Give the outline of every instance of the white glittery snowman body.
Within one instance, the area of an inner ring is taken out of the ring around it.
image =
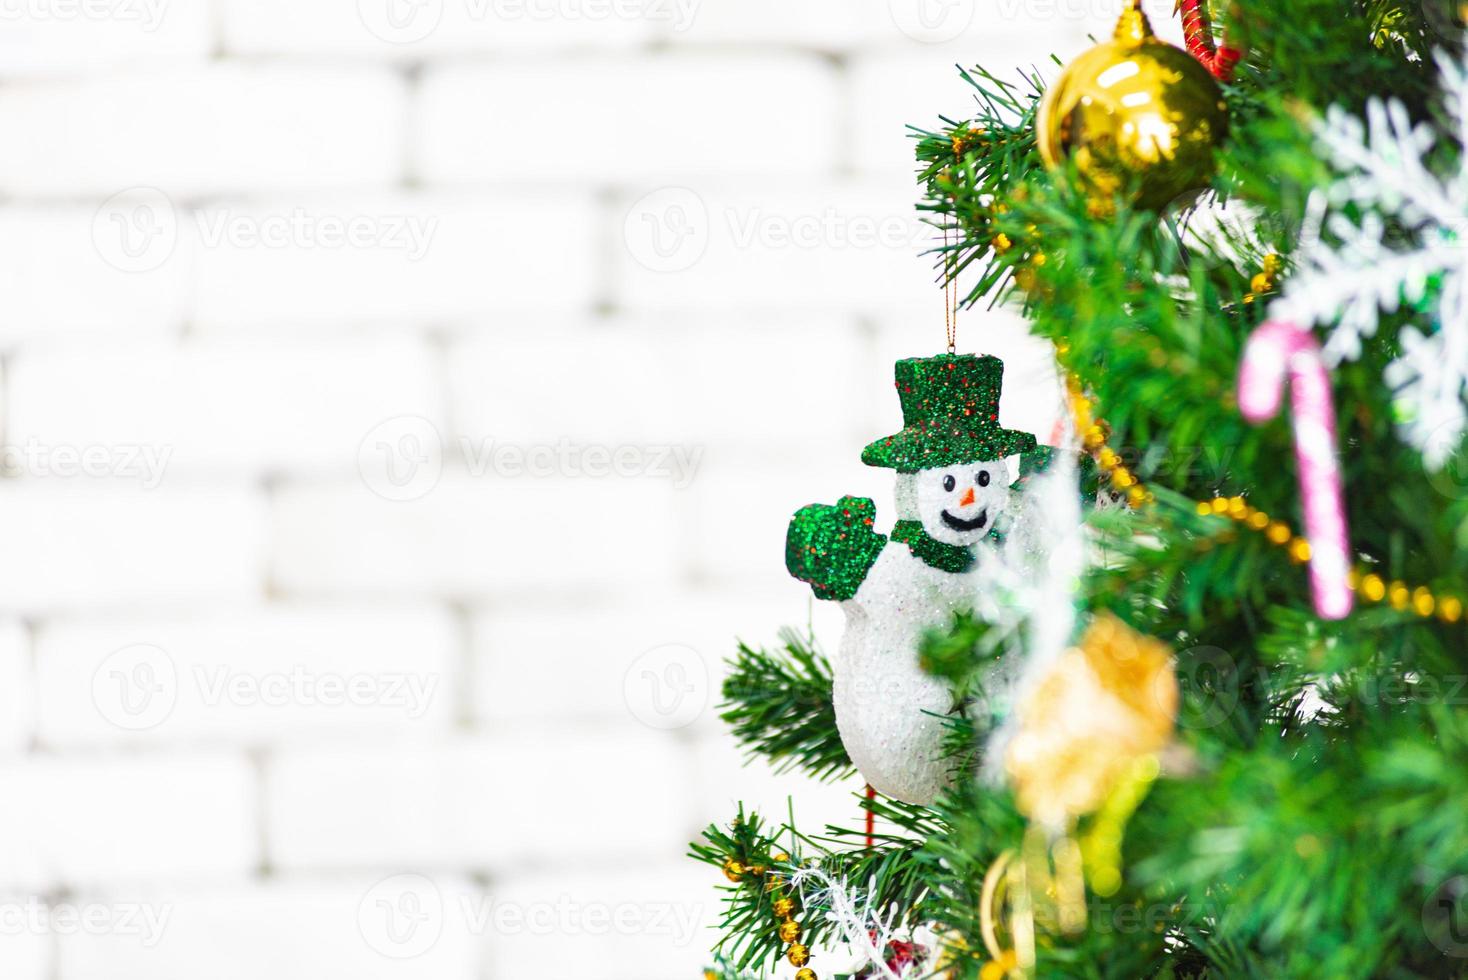
[[[971,572],[951,571],[928,564],[906,541],[888,540],[854,596],[842,603],[847,621],[834,670],[834,708],[843,745],[865,780],[881,794],[909,803],[929,804],[950,781],[950,761],[943,759],[944,717],[956,707],[948,683],[921,670],[918,651],[925,631],[950,626],[955,613],[973,605],[974,578]],[[927,470],[898,477],[898,511],[903,520],[918,520],[929,538],[944,545],[973,548],[985,539],[1009,503],[1009,470],[1003,460]]]

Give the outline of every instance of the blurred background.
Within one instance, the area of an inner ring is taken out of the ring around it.
[[[769,644],[781,625],[811,625],[833,651],[841,619],[783,571],[784,526],[798,506],[851,493],[872,496],[891,522],[891,475],[859,464],[860,446],[899,425],[891,362],[943,348],[942,313],[904,125],[966,115],[972,100],[953,64],[983,63],[1002,74],[1077,52],[1115,21],[1117,0],[8,0],[0,8],[0,503],[0,973],[6,980],[428,978],[435,980],[670,980],[700,976],[719,911],[716,874],[683,858],[688,840],[744,803],[810,825],[861,820],[852,791],[748,768],[716,717],[720,665],[737,638]],[[1006,313],[963,315],[959,347],[1006,358],[1005,424],[1048,435],[1057,395],[1044,353]]]

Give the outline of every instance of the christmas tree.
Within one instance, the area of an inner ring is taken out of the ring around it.
[[[797,511],[786,564],[819,598],[843,603],[849,622],[840,643],[791,631],[778,648],[741,647],[726,680],[724,718],[749,754],[824,780],[860,771],[870,785],[868,826],[806,828],[789,814],[734,813],[692,846],[727,892],[711,977],[767,977],[1435,977],[1468,975],[1468,410],[1468,79],[1458,7],[1433,0],[1241,0],[1212,11],[1191,0],[1180,5],[1186,49],[1160,43],[1134,3],[1096,50],[1055,52],[1067,66],[1052,85],[966,68],[954,81],[975,93],[973,116],[915,130],[922,208],[935,228],[940,279],[963,286],[962,304],[1012,303],[1052,345],[1070,392],[1066,430],[1038,446],[997,419],[998,361],[947,354],[897,364],[904,430],[868,445],[862,461],[895,470],[898,522],[882,534],[884,504],[854,497]]]

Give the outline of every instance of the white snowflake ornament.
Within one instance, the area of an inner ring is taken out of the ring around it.
[[[1403,353],[1389,366],[1385,380],[1396,389],[1403,411],[1402,436],[1423,454],[1428,469],[1439,470],[1468,434],[1468,157],[1468,64],[1438,55],[1446,110],[1452,123],[1458,151],[1456,172],[1438,177],[1426,164],[1440,140],[1428,124],[1414,124],[1400,101],[1369,100],[1365,122],[1334,106],[1316,131],[1319,144],[1342,175],[1325,193],[1312,196],[1296,270],[1269,311],[1273,319],[1329,327],[1323,353],[1332,364],[1360,358],[1364,340],[1376,334],[1381,312],[1394,313],[1404,304],[1423,308],[1433,322],[1433,329],[1406,328],[1402,334]],[[1390,225],[1408,230],[1408,241],[1391,240],[1386,232]],[[1353,204],[1362,217],[1353,221],[1342,209]]]

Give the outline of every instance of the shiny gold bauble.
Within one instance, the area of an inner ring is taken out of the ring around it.
[[[796,973],[795,980],[817,980],[817,976],[815,972],[808,968],[803,968]]]
[[[772,910],[775,916],[782,919],[790,917],[792,915],[795,906],[793,900],[786,898],[780,898],[775,901],[772,906]]]
[[[1037,112],[1036,131],[1039,150],[1047,166],[1056,167],[1073,158],[1094,210],[1103,211],[1136,180],[1139,184],[1135,204],[1156,210],[1207,186],[1215,171],[1215,149],[1227,133],[1227,108],[1212,75],[1191,54],[1156,38],[1146,17],[1132,0],[1120,19],[1113,39],[1088,50],[1070,63],[1046,93]]]
[[[810,960],[810,953],[808,948],[802,944],[797,943],[789,947],[787,954],[787,959],[790,964],[797,967],[804,967]]]
[[[744,866],[733,858],[729,858],[723,866],[723,872],[727,879],[732,882],[737,883],[741,882],[746,872]]]
[[[779,939],[786,944],[798,942],[801,935],[801,928],[799,923],[793,920],[785,920],[779,926],[777,932]]]

